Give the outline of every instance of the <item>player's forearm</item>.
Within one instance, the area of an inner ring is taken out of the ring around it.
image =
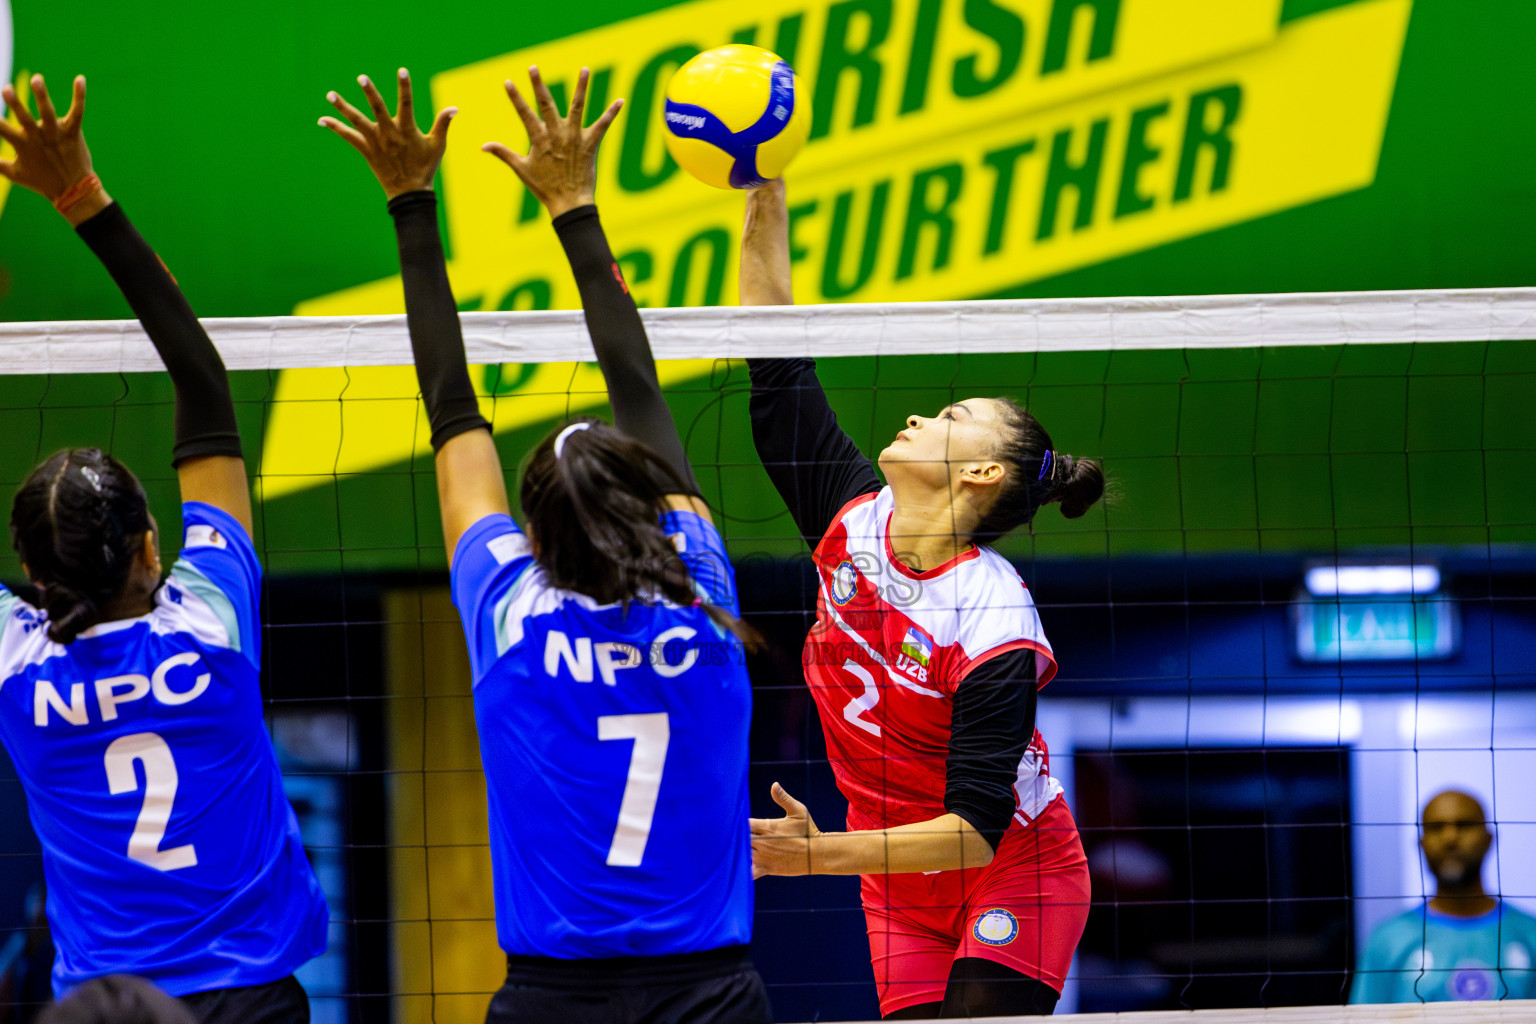
[[[1006,652],[983,661],[954,687],[949,751],[946,763],[945,809],[971,823],[995,848],[1012,823],[1016,805],[1014,786],[1034,732],[1037,707],[1036,656],[1033,650],[1025,648]]]
[[[153,343],[176,388],[174,464],[199,456],[243,456],[227,374],[220,356],[170,272],[116,203],[99,190],[70,209],[70,214],[99,205],[95,214],[75,222],[77,233],[108,270]]]
[[[662,395],[645,327],[602,229],[596,205],[588,204],[567,210],[554,218],[553,225],[567,256],[580,293],[585,319],[607,386],[616,426],[660,455],[692,492],[697,489],[671,413]]]
[[[749,406],[754,445],[767,473],[784,500],[805,540],[814,549],[841,508],[860,495],[881,490],[873,465],[839,425],[810,359],[804,358],[748,359],[752,389]]]
[[[810,869],[812,874],[879,874],[936,871],[984,867],[992,861],[993,848],[976,829],[958,815],[946,814],[931,820],[887,829],[851,832],[823,832],[810,839]]]
[[[481,415],[469,376],[457,310],[448,277],[437,220],[436,194],[428,189],[402,193],[389,201],[388,208],[395,222],[413,358],[432,430],[431,442],[435,451],[461,433],[490,426]]]
[[[748,191],[743,229],[739,284],[741,305],[793,305],[788,217],[784,182],[781,178],[760,188]]]

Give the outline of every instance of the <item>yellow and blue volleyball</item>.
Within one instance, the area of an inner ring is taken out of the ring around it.
[[[767,49],[744,44],[730,44],[702,52],[679,68],[667,87],[664,117],[666,146],[676,162],[699,180],[719,188],[749,189],[759,187],[780,176],[807,138],[810,126],[809,98],[800,96],[797,77],[789,64]]]

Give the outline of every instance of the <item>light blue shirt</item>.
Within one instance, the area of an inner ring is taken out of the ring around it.
[[[1350,1003],[1385,1003],[1536,998],[1536,919],[1506,904],[1478,917],[1451,916],[1429,908],[1427,902],[1378,926],[1361,955],[1350,998]]]

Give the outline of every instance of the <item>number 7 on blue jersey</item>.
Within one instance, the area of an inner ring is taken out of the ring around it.
[[[631,739],[634,743],[618,819],[606,863],[611,866],[637,866],[641,863],[652,827],[670,735],[668,713],[659,712],[598,717],[598,736],[601,741]]]

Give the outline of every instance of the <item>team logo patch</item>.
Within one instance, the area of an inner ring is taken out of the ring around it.
[[[933,640],[915,626],[908,629],[901,648],[901,652],[925,668],[929,667],[929,660],[932,652]]]
[[[840,606],[846,605],[853,597],[857,590],[857,572],[852,562],[847,560],[840,563],[832,575],[832,595],[834,603]]]
[[[993,946],[1000,946],[1010,944],[1018,936],[1019,926],[1016,917],[1005,909],[995,908],[987,911],[978,918],[973,926],[973,937],[979,942]]]

